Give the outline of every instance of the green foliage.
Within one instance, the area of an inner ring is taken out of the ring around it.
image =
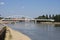
[[[45,18],[48,19],[48,15],[46,14]]]
[[[2,17],[0,13],[0,20],[4,18]]]
[[[4,18],[2,17],[0,17],[0,20]]]
[[[44,15],[37,17],[37,19],[46,19],[46,16]]]
[[[56,15],[54,18],[56,22],[60,22],[60,15]]]
[[[50,20],[52,18],[50,14],[49,17]]]
[[[41,15],[43,16],[38,16],[37,19],[48,19],[48,15],[44,16],[46,15]]]
[[[51,18],[54,19],[55,19],[55,16],[53,14]]]
[[[60,22],[60,15],[48,15],[50,16],[46,15],[47,16],[43,15],[41,16],[39,16],[35,19],[54,19],[56,23],[57,22]]]

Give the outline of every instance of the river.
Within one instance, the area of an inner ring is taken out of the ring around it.
[[[35,23],[36,24],[32,23],[27,22],[29,23],[20,22],[22,23],[18,22],[20,23],[12,24],[6,24],[13,29],[23,33],[24,34],[28,36],[33,40],[60,40],[60,25],[47,24]],[[19,36],[19,35],[18,34],[18,36]]]

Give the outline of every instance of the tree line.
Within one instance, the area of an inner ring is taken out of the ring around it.
[[[58,15],[44,15],[36,17],[35,19],[54,19],[55,21],[56,22],[60,22],[60,14]]]
[[[4,18],[2,17],[0,13],[0,20]]]

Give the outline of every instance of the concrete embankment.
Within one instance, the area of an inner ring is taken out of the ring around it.
[[[21,32],[17,32],[18,31],[12,30],[11,28],[8,27],[4,27],[1,31],[0,33],[3,35],[0,35],[1,38],[1,40],[5,39],[4,40],[32,40],[27,36],[23,34]],[[2,32],[2,30],[5,30]],[[1,32],[2,32],[2,33]],[[2,37],[1,37],[2,36]]]

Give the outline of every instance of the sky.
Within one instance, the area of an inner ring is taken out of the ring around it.
[[[4,17],[6,17],[16,15],[22,15],[32,17],[36,17],[42,15],[46,15],[46,14],[50,15],[51,13],[51,15],[55,14],[53,15],[60,14],[60,0],[0,0],[0,15]]]

